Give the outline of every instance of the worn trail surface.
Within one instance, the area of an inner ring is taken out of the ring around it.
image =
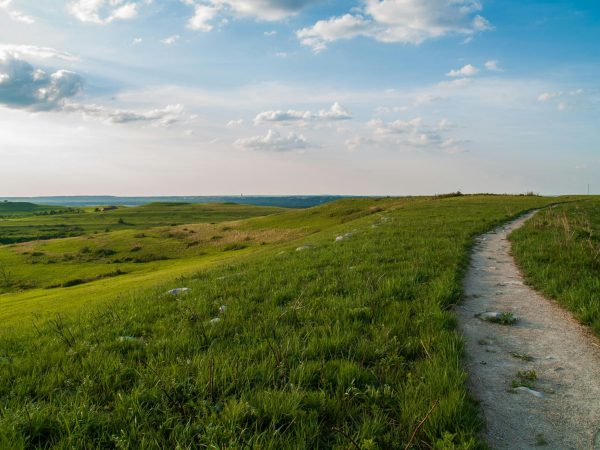
[[[572,318],[571,314],[522,283],[523,279],[512,257],[508,234],[523,224],[533,212],[478,238],[464,283],[466,300],[457,308],[460,326],[466,343],[466,362],[472,395],[479,401],[486,423],[485,438],[493,449],[600,449],[600,345],[595,337]],[[511,312],[519,319],[515,325],[502,325],[485,321],[475,315],[488,311]],[[534,370],[538,376],[529,390],[522,388],[514,389],[512,383],[518,372]]]

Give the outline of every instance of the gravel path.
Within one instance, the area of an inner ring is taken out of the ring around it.
[[[457,309],[460,327],[466,344],[466,367],[470,376],[469,384],[473,397],[479,401],[487,425],[483,437],[493,449],[600,449],[600,345],[597,338],[572,318],[570,313],[523,284],[523,279],[513,259],[507,236],[536,212],[532,212],[512,222],[478,238],[464,282],[465,300]],[[511,313],[519,319],[513,326],[492,323],[477,315],[489,311]],[[535,371],[536,381],[518,381],[518,371]],[[529,388],[515,386],[529,383]]]

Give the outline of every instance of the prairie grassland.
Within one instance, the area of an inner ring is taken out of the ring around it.
[[[50,207],[28,204],[28,208],[20,208],[12,206],[21,204],[0,202],[0,244],[9,244],[34,240],[72,237],[87,234],[133,229],[141,230],[156,227],[192,223],[202,223],[230,221],[280,212],[286,209],[236,204],[209,204],[201,205],[193,204],[159,202],[137,207],[119,207],[113,210],[103,211],[96,211],[97,208],[74,209],[65,213],[68,208]],[[60,214],[44,214],[49,211],[64,212]],[[1,209],[4,204],[7,214],[3,214]],[[37,208],[41,209],[42,213],[37,212]]]
[[[194,275],[167,281],[120,297],[96,302],[31,326],[0,333],[0,447],[10,448],[299,448],[400,448],[470,449],[483,448],[475,436],[480,425],[476,407],[468,398],[461,365],[462,343],[456,332],[452,306],[460,300],[462,279],[473,237],[526,210],[557,201],[538,197],[466,197],[444,198],[346,200],[311,209],[244,221],[237,230],[302,230],[302,237],[234,255],[225,261],[198,268]],[[178,296],[165,295],[168,288],[187,287],[191,290]],[[55,289],[59,293],[87,286]],[[90,288],[113,280],[90,282]]]
[[[39,205],[27,202],[16,202],[0,201],[0,219],[7,218],[13,218],[33,215],[40,216],[44,215],[45,216],[50,215],[63,214],[71,212],[73,213],[77,211],[75,208],[63,207]]]
[[[573,312],[582,323],[589,325],[596,334],[600,335],[600,199],[591,197],[584,201],[563,204],[540,212],[512,235],[513,251],[519,265],[529,283]]]
[[[8,245],[0,246],[0,272],[5,276],[0,279],[0,293],[36,288],[49,288],[93,280],[133,272],[155,270],[161,266],[156,262],[201,256],[212,250],[218,250],[236,238],[231,238],[232,232],[219,234],[220,222],[286,211],[278,208],[249,207],[245,205],[187,205],[162,203],[133,208],[125,208],[104,212],[91,211],[48,216],[36,216],[30,215],[0,221],[0,239],[13,240],[21,242]],[[39,227],[57,226],[60,232],[60,224],[77,222],[80,229],[75,237],[56,236],[52,239],[40,239]],[[260,236],[248,233],[243,238],[248,242],[255,242]],[[99,231],[97,227],[105,227],[108,222],[117,228],[113,231]],[[193,223],[194,230],[177,226],[182,223]],[[232,225],[226,227],[227,231],[236,227]],[[32,234],[38,236],[33,240],[29,239]],[[269,235],[270,241],[277,238]],[[196,235],[198,228],[203,232]],[[155,263],[149,268],[147,263]]]
[[[209,265],[250,253],[263,252],[270,246],[300,238],[340,224],[359,215],[372,214],[379,211],[361,200],[348,200],[339,205],[312,208],[305,213],[271,208],[235,205],[200,205],[154,204],[149,207],[127,208],[128,213],[139,212],[142,216],[133,220],[142,228],[105,232],[90,231],[82,236],[33,241],[0,246],[0,319],[4,327],[25,325],[31,322],[32,315],[41,318],[57,312],[66,312],[129,293],[136,288],[153,286],[168,279],[191,274]],[[202,218],[206,223],[149,227],[154,224],[173,220],[173,208],[180,211],[180,220]],[[225,218],[242,214],[249,217],[264,214],[259,218],[217,223]],[[378,204],[389,206],[398,203],[399,199],[381,199]],[[150,222],[146,213],[149,208],[154,217]],[[263,215],[272,213],[278,218]],[[308,215],[311,220],[302,220]]]

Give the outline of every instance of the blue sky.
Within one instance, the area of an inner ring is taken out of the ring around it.
[[[113,194],[117,195],[304,194],[428,194],[459,190],[466,192],[497,192],[584,193],[589,182],[592,192],[600,193],[600,4],[590,1],[439,0],[49,0],[0,0],[0,195]]]

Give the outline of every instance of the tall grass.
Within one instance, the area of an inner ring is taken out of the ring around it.
[[[523,227],[512,234],[513,248],[514,254],[528,281],[535,287],[573,312],[580,321],[591,327],[596,334],[600,335],[600,200],[594,199],[561,205],[541,212],[533,218]]]
[[[0,333],[0,448],[200,448],[469,449],[482,448],[476,437],[480,425],[475,405],[468,398],[461,365],[462,343],[457,334],[452,306],[460,300],[462,279],[473,237],[525,210],[546,204],[549,200],[531,197],[461,197],[447,199],[400,201],[382,206],[374,201],[364,203],[351,220],[284,247],[243,258],[142,293],[38,324],[23,332]],[[191,290],[177,297],[164,294],[167,289],[186,286]],[[303,226],[309,219],[296,217]]]

